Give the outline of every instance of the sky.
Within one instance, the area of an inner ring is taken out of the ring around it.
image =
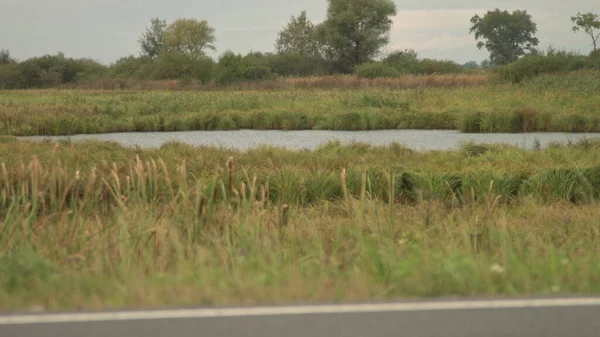
[[[289,22],[290,18],[305,10],[309,19],[315,24],[324,21],[327,5],[326,0],[142,0],[0,0],[0,49],[8,49],[13,57],[22,60],[32,57],[62,52],[69,57],[94,59],[107,65],[124,56],[138,55],[140,50],[138,40],[150,23],[151,18],[158,17],[171,22],[178,18],[193,18],[207,21],[215,29],[217,52],[208,54],[215,58],[228,49],[240,54],[251,51],[272,52],[278,32]],[[538,26],[539,47],[545,50],[550,46],[557,48],[588,53],[592,49],[590,37],[583,32],[575,33],[571,31],[570,17],[580,12],[592,12],[600,14],[600,0],[573,0],[569,1],[547,0],[453,0],[406,0],[396,2],[398,13],[393,19],[394,23],[390,33],[391,42],[384,50],[414,49],[420,57],[452,60],[462,63],[473,60],[480,62],[490,55],[486,50],[478,50],[474,36],[469,34],[469,19],[476,14],[482,15],[488,10],[499,8],[503,10],[525,9]]]

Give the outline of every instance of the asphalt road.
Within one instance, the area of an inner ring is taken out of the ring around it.
[[[412,302],[336,305],[306,306],[193,309],[145,311],[5,315],[0,317],[0,337],[7,337],[160,337],[223,336],[272,337],[345,336],[386,337],[395,336],[428,337],[433,336],[456,337],[501,337],[572,337],[600,336],[600,298],[547,298],[543,299],[530,299]]]

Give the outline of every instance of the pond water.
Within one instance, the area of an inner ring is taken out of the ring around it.
[[[313,149],[328,142],[337,140],[344,144],[355,142],[362,142],[374,145],[388,145],[395,142],[416,150],[440,150],[455,149],[465,142],[471,141],[481,144],[505,143],[531,149],[538,140],[542,147],[551,142],[559,142],[564,143],[570,141],[577,142],[578,140],[600,138],[600,133],[550,133],[486,134],[469,134],[451,130],[387,130],[365,131],[337,131],[315,130],[290,131],[268,130],[236,130],[234,131],[196,131],[174,132],[142,132],[63,136],[47,136],[19,137],[19,139],[34,140],[49,140],[68,139],[75,141],[89,139],[118,142],[126,146],[138,146],[142,148],[159,147],[169,141],[177,141],[197,146],[203,145],[218,146],[243,150],[262,145],[269,145],[288,148],[294,150]]]

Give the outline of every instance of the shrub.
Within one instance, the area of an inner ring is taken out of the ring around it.
[[[356,67],[355,72],[359,77],[368,78],[393,77],[397,77],[401,74],[393,67],[384,63],[374,62],[370,63],[366,63]]]
[[[129,57],[123,57],[119,59],[113,64],[110,67],[108,73],[109,77],[116,78],[132,78],[139,76],[134,76],[140,73],[139,71],[146,66],[146,67],[153,61],[149,58],[143,57],[127,56]],[[143,74],[147,74],[147,71],[141,73]]]
[[[163,79],[197,79],[202,81],[203,83],[207,83],[213,77],[214,64],[213,60],[207,57],[198,59],[193,59],[186,55],[170,52],[161,53],[161,54],[157,60],[145,66],[145,69],[150,70],[150,78],[158,80]]]
[[[243,78],[244,64],[242,55],[233,53],[232,51],[225,51],[220,57],[218,63],[218,68],[216,81],[220,84],[229,84],[239,80]]]
[[[419,66],[419,61],[417,57],[417,53],[413,50],[406,50],[402,51],[396,51],[388,55],[382,62],[395,68],[399,72],[405,74],[416,74],[418,70]]]
[[[22,76],[22,72],[20,64],[5,64],[0,66],[0,89],[18,89],[24,87],[24,80]]]
[[[442,74],[461,73],[465,71],[464,67],[457,63],[453,61],[441,60],[428,59],[424,59],[419,62],[417,69],[417,73],[422,74]]]
[[[269,68],[265,66],[249,66],[243,70],[242,75],[243,79],[251,81],[260,80],[266,80],[271,78],[272,74],[270,68]]]
[[[578,70],[588,67],[588,57],[569,52],[561,51],[556,51],[550,48],[546,55],[540,54],[535,54],[527,55],[510,64],[498,67],[494,69],[494,74],[501,80],[513,83],[520,83],[540,75],[548,73],[566,72]]]

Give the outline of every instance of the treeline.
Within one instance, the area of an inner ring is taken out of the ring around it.
[[[57,86],[63,84],[111,79],[162,80],[176,79],[184,81],[195,80],[205,83],[213,82],[218,85],[226,85],[242,81],[268,80],[283,77],[299,77],[333,75],[341,73],[333,62],[322,59],[287,53],[281,54],[254,52],[243,55],[227,51],[216,60],[209,58],[192,59],[184,55],[169,53],[154,59],[144,56],[131,56],[122,58],[108,67],[89,59],[79,59],[69,58],[61,53],[32,58],[22,62],[13,62],[0,65],[0,88],[7,89],[44,88]],[[356,67],[353,73],[366,78],[383,77],[395,77],[404,74],[434,74],[463,73],[471,70],[454,62],[429,59],[419,59],[414,51],[392,53],[381,62],[365,63]]]
[[[469,32],[474,33],[478,48],[486,48],[490,53],[489,59],[479,64],[473,60],[462,65],[449,60],[420,59],[414,50],[393,51],[384,55],[382,51],[389,42],[389,33],[392,23],[391,17],[397,14],[396,6],[392,0],[328,0],[327,18],[317,26],[311,22],[304,11],[290,21],[278,34],[273,53],[251,52],[244,55],[225,50],[216,60],[207,55],[206,50],[215,50],[215,30],[205,20],[178,19],[169,23],[156,17],[139,39],[140,55],[124,57],[109,65],[103,65],[93,60],[68,58],[61,53],[31,58],[18,63],[6,50],[0,50],[0,89],[44,88],[73,83],[112,79],[200,81],[205,84],[228,85],[236,82],[269,80],[281,77],[300,77],[339,74],[354,74],[365,78],[396,77],[406,74],[451,74],[469,72],[482,68],[490,68],[499,79],[517,83],[543,73],[589,69],[600,69],[600,55],[597,49],[597,42],[600,37],[600,20],[597,14],[587,13],[572,17],[573,31],[583,31],[592,37],[594,51],[588,55],[551,49],[545,52],[536,49],[539,41],[535,36],[537,26],[526,11],[516,10],[512,12],[496,10],[487,12],[483,17],[473,15]]]

